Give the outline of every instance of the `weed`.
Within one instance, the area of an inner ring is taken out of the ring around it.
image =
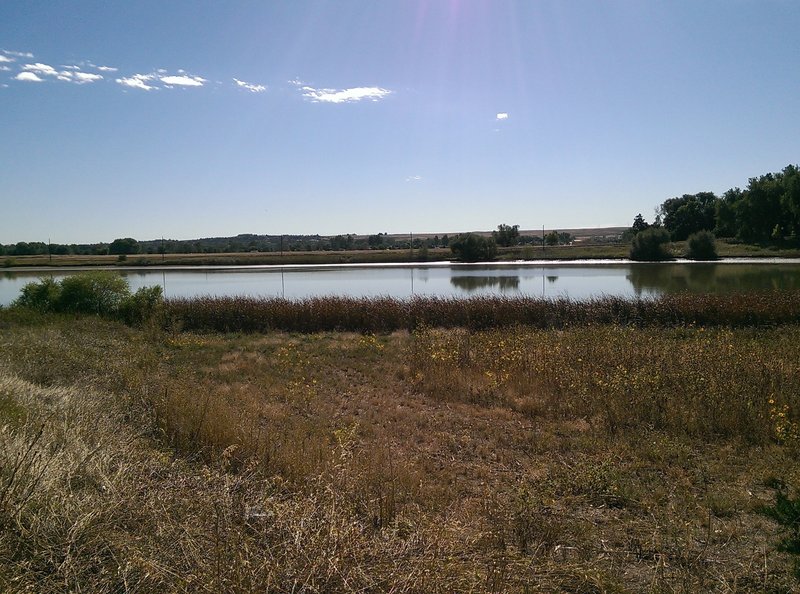
[[[783,527],[784,535],[778,545],[778,550],[794,555],[800,555],[800,497],[790,498],[782,489],[775,492],[775,504],[761,507],[760,512],[775,521]],[[795,574],[800,580],[800,560],[796,560],[795,565]]]

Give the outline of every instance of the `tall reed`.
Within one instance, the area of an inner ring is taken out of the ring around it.
[[[640,327],[670,327],[688,325],[743,327],[748,326],[767,326],[800,322],[800,293],[789,291],[767,291],[721,295],[676,294],[653,298],[626,298],[606,296],[580,301],[567,298],[551,299],[528,297],[481,296],[468,298],[438,297],[390,298],[319,297],[293,301],[279,298],[218,297],[177,298],[166,301],[165,313],[167,322],[188,330],[231,332],[264,332],[276,330],[309,333],[325,331],[386,332],[402,329],[412,330],[418,327],[460,327],[475,330],[521,325],[544,328],[606,324],[630,325]]]

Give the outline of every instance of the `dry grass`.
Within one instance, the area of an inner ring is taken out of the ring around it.
[[[475,332],[426,328],[377,336],[345,333],[228,335],[129,328],[104,320],[22,316],[0,311],[0,589],[7,591],[366,592],[791,592],[797,588],[788,554],[776,552],[780,528],[757,510],[774,499],[770,485],[800,486],[797,458],[800,328],[632,328],[603,325],[549,331],[518,327]]]
[[[187,330],[225,332],[268,332],[272,331],[305,332],[348,331],[374,333],[429,326],[475,330],[522,325],[539,328],[559,328],[600,324],[630,325],[640,327],[669,327],[691,325],[716,326],[764,326],[800,322],[800,291],[775,291],[697,295],[685,293],[638,299],[608,296],[579,301],[563,298],[483,296],[464,298],[418,297],[406,300],[387,297],[371,298],[331,297],[290,300],[277,298],[207,297],[168,300],[165,308],[166,324]]]

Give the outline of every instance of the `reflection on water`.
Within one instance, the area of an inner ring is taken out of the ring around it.
[[[223,296],[282,297],[293,299],[331,295],[362,297],[387,296],[407,298],[413,295],[451,297],[480,294],[528,295],[550,298],[567,297],[577,300],[606,295],[626,297],[681,292],[725,292],[766,289],[800,289],[800,261],[777,263],[669,263],[637,264],[621,262],[609,263],[543,263],[495,265],[449,265],[289,268],[248,268],[119,270],[128,280],[133,291],[144,286],[160,285],[168,298],[208,295]],[[31,271],[3,270],[0,276],[0,305],[6,306],[16,299],[25,284],[47,276],[59,279],[78,271],[51,270]]]
[[[630,282],[636,294],[649,293],[673,293],[684,292],[707,293],[718,293],[773,289],[800,289],[800,267],[780,264],[736,264],[694,263],[692,264],[672,264],[665,266],[646,264],[632,265],[626,277]]]
[[[469,293],[487,289],[497,289],[502,292],[513,291],[518,291],[520,284],[520,280],[519,276],[451,276],[450,281],[453,286]]]

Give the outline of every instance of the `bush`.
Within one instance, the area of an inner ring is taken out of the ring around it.
[[[787,552],[794,555],[800,555],[800,498],[791,498],[779,490],[776,494],[776,501],[774,506],[764,506],[759,510],[763,514],[779,523],[783,528],[784,535],[778,546],[779,551]],[[795,560],[795,575],[800,579],[800,560]]]
[[[490,260],[494,258],[496,253],[496,244],[494,238],[488,238],[472,233],[466,234],[459,234],[450,246],[453,253],[460,261],[472,262]]]
[[[121,302],[130,295],[128,284],[124,278],[111,272],[91,272],[66,277],[61,282],[61,293],[58,303],[58,310],[64,312],[108,315],[116,313]]]
[[[20,297],[15,301],[15,305],[25,307],[44,312],[50,311],[54,311],[60,299],[61,289],[60,283],[51,278],[42,278],[39,282],[29,283],[22,288]]]
[[[160,310],[163,303],[163,295],[161,286],[156,285],[149,287],[143,287],[121,301],[118,312],[120,318],[126,323],[130,325],[140,325],[145,321],[151,318]]]
[[[714,260],[718,259],[715,241],[715,237],[713,233],[709,231],[700,231],[689,236],[688,241],[688,249],[686,257],[693,260]]]
[[[638,261],[660,261],[673,259],[667,248],[670,241],[669,233],[664,228],[654,228],[652,227],[640,232],[633,238],[630,251],[630,259]]]
[[[140,288],[135,294],[131,293],[126,279],[112,272],[91,272],[69,276],[58,282],[51,278],[42,278],[39,282],[29,283],[23,287],[20,297],[12,305],[44,312],[52,312],[94,314],[121,319],[129,324],[140,324],[157,312],[163,302],[161,286]]]

